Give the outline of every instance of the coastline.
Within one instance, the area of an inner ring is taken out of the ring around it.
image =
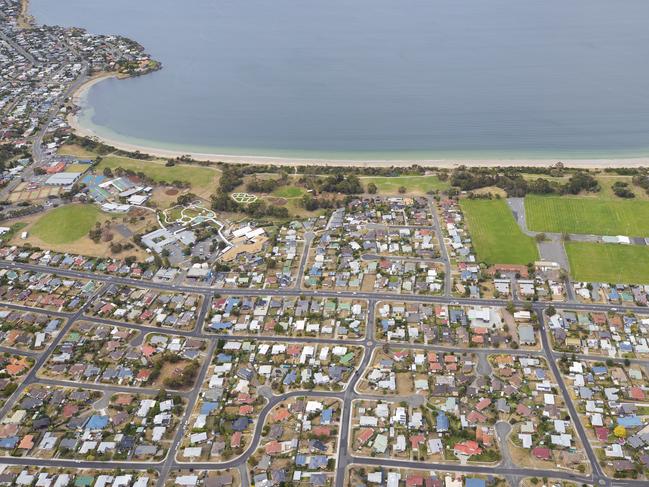
[[[88,91],[96,84],[104,80],[113,78],[124,79],[128,77],[117,73],[100,73],[91,77],[77,88],[70,96],[75,109],[67,118],[67,122],[77,136],[92,138],[121,150],[141,153],[164,159],[172,159],[188,156],[197,161],[206,162],[221,162],[237,164],[295,166],[311,165],[330,166],[381,167],[420,165],[426,167],[453,168],[462,165],[477,167],[519,167],[523,166],[536,167],[546,167],[561,162],[568,167],[591,169],[601,169],[615,167],[636,167],[649,166],[649,156],[641,157],[597,158],[511,158],[494,158],[476,159],[472,158],[450,159],[346,159],[266,156],[254,155],[237,155],[167,149],[158,148],[144,144],[126,142],[99,134],[81,124],[78,114],[83,108]]]
[[[71,94],[70,98],[76,110],[84,109],[82,104],[88,92],[92,86],[103,80],[114,78],[120,79],[120,76],[116,73],[97,73],[86,80]],[[83,130],[79,124],[76,113],[68,115],[69,122],[73,130]]]
[[[21,0],[21,9],[20,14],[18,18],[18,26],[23,29],[26,29],[32,27],[34,23],[34,19],[29,13],[29,0]]]

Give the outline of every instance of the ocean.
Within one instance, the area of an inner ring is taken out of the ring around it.
[[[647,0],[337,0],[315,1],[293,0],[30,0],[30,11],[39,23],[84,27],[94,33],[121,34],[140,42],[163,66],[163,70],[138,78],[100,81],[87,92],[80,123],[100,135],[133,144],[191,152],[344,159],[579,158],[641,157],[649,155],[649,12]]]

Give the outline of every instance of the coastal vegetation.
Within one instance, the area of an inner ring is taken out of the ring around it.
[[[525,200],[527,225],[530,230],[542,232],[589,234],[604,235],[618,235],[641,236],[649,235],[649,201],[618,200],[593,198],[573,197],[563,197],[528,195]]]
[[[74,242],[87,235],[88,233],[99,220],[101,213],[99,209],[94,205],[86,204],[73,204],[56,208],[46,213],[38,219],[30,229],[31,234],[46,243],[51,244],[64,244]]]
[[[221,165],[222,171],[216,192],[211,197],[211,206],[213,210],[229,212],[244,213],[255,218],[261,218],[268,217],[284,219],[289,217],[288,208],[275,205],[270,205],[265,201],[261,199],[257,199],[251,203],[243,204],[232,198],[230,193],[236,188],[242,184],[244,180],[245,172],[240,166],[226,165]]]
[[[518,167],[496,168],[479,168],[462,166],[453,171],[450,180],[451,185],[462,191],[472,191],[488,187],[494,187],[502,189],[511,197],[521,197],[527,194],[554,194],[561,195],[568,194],[575,195],[585,192],[597,192],[600,188],[598,181],[593,175],[586,171],[572,171],[565,182],[561,177],[566,176],[567,171],[561,163],[547,168],[526,168]],[[538,177],[530,177],[530,174],[536,174]]]
[[[271,193],[286,185],[289,181],[287,173],[281,172],[278,178],[273,176],[264,178],[259,177],[255,174],[246,184],[246,191],[252,193]]]
[[[151,156],[137,151],[126,151],[118,149],[112,146],[99,141],[93,138],[78,136],[74,134],[66,134],[67,139],[66,144],[58,150],[66,150],[66,146],[80,147],[87,153],[91,153],[97,156],[103,156],[108,154],[135,159],[143,159],[150,160],[155,159]],[[55,132],[54,136],[62,135]]]
[[[565,245],[572,276],[576,281],[595,282],[649,284],[649,247],[642,245],[625,245],[567,241]]]
[[[462,199],[460,203],[466,219],[478,259],[488,264],[517,264],[526,265],[538,260],[539,256],[537,247],[534,238],[527,236],[521,231],[505,201],[501,199]]]

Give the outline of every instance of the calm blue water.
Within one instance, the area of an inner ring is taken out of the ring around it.
[[[161,72],[125,81],[110,80],[94,86],[89,93],[83,119],[99,133],[160,147],[226,153],[398,158],[410,155],[416,157],[532,157],[633,156],[649,154],[649,1],[643,0],[254,0],[30,0],[31,11],[41,23],[83,26],[96,33],[120,33],[136,40],[165,65]]]

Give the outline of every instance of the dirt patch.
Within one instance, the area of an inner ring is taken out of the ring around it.
[[[163,365],[159,377],[155,381],[153,385],[156,386],[163,386],[165,379],[178,375],[190,364],[190,360],[182,360],[174,363],[168,362]],[[182,389],[187,389],[190,387],[184,387]]]
[[[8,200],[13,203],[28,201],[37,201],[46,199],[51,196],[57,196],[61,193],[61,188],[48,186],[35,185],[31,185],[27,183],[20,183],[9,195]]]
[[[169,188],[165,190],[165,194],[169,196],[174,196],[178,194],[179,192],[179,190],[175,188]]]
[[[267,199],[270,204],[278,206],[285,206],[288,202],[288,200],[284,198],[278,197],[269,197]]]
[[[406,372],[399,372],[396,374],[397,390],[397,395],[409,395],[414,393],[414,384],[413,379],[411,374]]]
[[[365,274],[363,278],[361,289],[362,292],[372,292],[374,289],[375,282],[377,277],[373,274]]]

